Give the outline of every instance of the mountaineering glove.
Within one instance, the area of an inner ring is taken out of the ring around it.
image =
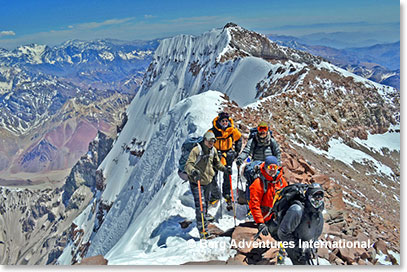
[[[230,149],[227,153],[228,161],[232,161],[236,158],[237,154],[237,152],[231,149],[231,151]]]
[[[264,223],[260,223],[262,224],[259,224],[258,228],[259,232],[260,232],[265,236],[267,236],[269,233],[268,228]]]
[[[232,167],[231,166],[227,166],[224,172],[226,175],[231,175],[232,173]]]
[[[195,169],[194,169],[191,174],[192,177],[195,182],[196,182],[201,179],[200,173],[199,170]]]
[[[239,169],[240,167],[243,163],[243,161],[239,156],[236,160],[236,163],[238,167]]]
[[[260,165],[255,165],[253,168],[255,173],[259,173],[260,171]]]

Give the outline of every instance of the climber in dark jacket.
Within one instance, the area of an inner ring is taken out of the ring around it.
[[[294,265],[303,265],[307,264],[311,258],[311,253],[312,249],[308,249],[302,248],[299,244],[299,240],[304,241],[317,241],[323,230],[324,220],[322,214],[324,207],[324,200],[323,202],[324,193],[320,184],[315,183],[310,184],[305,194],[306,198],[305,203],[296,202],[292,204],[280,222],[278,229],[278,238],[282,241],[294,241],[296,246],[293,248],[288,247],[286,250],[291,260]]]
[[[280,159],[281,154],[279,145],[276,141],[271,135],[267,122],[260,122],[257,128],[257,131],[251,139],[247,143],[244,149],[237,159],[236,162],[238,166],[242,165],[243,161],[244,161],[250,156],[252,161],[265,161],[266,156],[272,156],[276,157],[278,161],[278,165],[281,165],[281,157]]]

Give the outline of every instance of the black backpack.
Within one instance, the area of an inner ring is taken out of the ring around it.
[[[279,224],[286,213],[289,207],[295,202],[300,205],[304,206],[306,198],[305,194],[308,188],[308,184],[295,183],[287,186],[277,191],[274,198],[272,212],[274,213],[274,217],[275,221]]]

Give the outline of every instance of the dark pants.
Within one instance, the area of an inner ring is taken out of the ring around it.
[[[229,175],[224,173],[223,175],[222,188],[222,196],[226,199],[231,199],[231,195],[230,180]],[[232,150],[230,150],[226,152],[219,152],[219,157],[223,156],[224,153],[226,153],[226,167],[231,166],[232,166],[234,160],[236,156],[236,152]],[[214,188],[218,190],[218,192],[215,192],[215,195],[219,194],[219,199],[220,197],[219,188]],[[214,178],[216,178],[218,173],[217,170]]]
[[[308,264],[308,261],[310,258],[309,254],[304,254],[297,244],[294,248],[287,247],[285,249],[289,257],[294,265],[304,265]],[[276,241],[280,241],[278,234],[279,227],[276,222],[272,219],[264,223],[267,225],[270,234]]]
[[[196,221],[199,232],[203,231],[202,219],[200,205],[199,191],[198,186],[196,183],[191,183],[190,181],[190,186],[192,194],[194,199],[195,205]],[[212,189],[213,182],[209,183],[211,184],[205,185],[206,186],[201,185],[202,205],[203,206],[204,222],[205,230],[207,231],[208,222],[205,219],[206,215],[207,217],[207,213],[208,201],[209,201]]]

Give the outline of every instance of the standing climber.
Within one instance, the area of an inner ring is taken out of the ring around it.
[[[187,174],[195,203],[197,226],[201,238],[206,238],[209,234],[207,229],[208,221],[212,221],[214,217],[210,217],[207,212],[208,200],[209,202],[211,191],[212,181],[215,174],[215,169],[225,172],[225,174],[229,174],[228,168],[221,164],[217,151],[214,145],[216,138],[213,132],[209,131],[203,135],[203,141],[197,144],[191,151],[185,166],[185,170]]]
[[[257,125],[257,130],[250,133],[249,139],[245,147],[242,152],[238,157],[236,161],[238,167],[250,156],[252,161],[265,161],[266,156],[272,156],[276,157],[279,165],[281,165],[281,161],[280,156],[281,154],[279,145],[272,135],[268,125],[266,122],[262,121]]]
[[[213,121],[213,127],[209,131],[213,132],[216,138],[215,146],[218,151],[222,164],[228,167],[231,169],[233,162],[241,150],[242,144],[242,140],[240,131],[234,126],[234,122],[227,112],[220,112],[217,117]],[[231,205],[231,189],[229,180],[229,176],[232,173],[224,173],[222,184],[222,194],[228,204]],[[213,203],[220,199],[219,187],[213,185],[213,197],[210,202]],[[214,180],[214,184],[217,184],[217,175],[215,175]]]

